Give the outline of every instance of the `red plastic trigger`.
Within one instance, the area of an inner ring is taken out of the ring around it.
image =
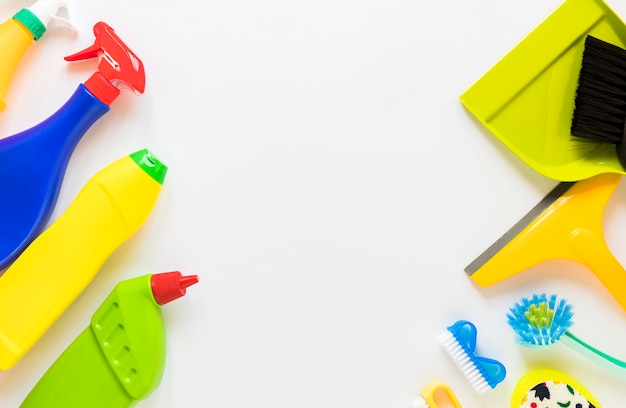
[[[89,80],[85,82],[85,86],[103,102],[109,105],[119,94],[119,89],[122,84],[129,88],[135,93],[143,93],[145,88],[145,74],[143,63],[117,35],[114,29],[104,22],[99,22],[94,25],[93,30],[95,37],[94,43],[86,49],[64,58],[68,61],[75,61],[95,58],[99,58],[98,71]]]
[[[95,43],[89,47],[81,51],[71,55],[64,58],[67,61],[74,61],[85,60],[98,57],[98,53],[101,49],[100,45],[99,45],[97,38]]]

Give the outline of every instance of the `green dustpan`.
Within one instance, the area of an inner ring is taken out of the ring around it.
[[[609,6],[600,0],[566,0],[538,26],[502,59],[461,95],[461,102],[480,122],[524,162],[541,174],[559,181],[578,181],[602,173],[613,173],[626,174],[617,157],[615,144],[596,144],[573,139],[570,132],[575,96],[586,36],[590,35],[626,49],[626,25]]]

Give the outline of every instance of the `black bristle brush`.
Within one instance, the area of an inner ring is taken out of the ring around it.
[[[575,99],[575,107],[571,127],[571,134],[579,139],[592,142],[616,144],[617,155],[623,167],[626,168],[626,107],[626,50],[592,36],[587,36],[583,53],[582,65],[579,75]]]

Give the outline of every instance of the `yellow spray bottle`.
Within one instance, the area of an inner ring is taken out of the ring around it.
[[[76,31],[69,21],[56,15],[60,9],[67,9],[65,2],[57,0],[45,1],[41,0],[30,7],[23,8],[12,17],[0,25],[0,112],[6,108],[6,97],[10,82],[23,56],[32,44],[42,36],[46,30],[48,25],[52,20],[61,21],[66,26]]]
[[[31,348],[88,285],[114,250],[135,233],[148,217],[160,193],[167,169],[149,150],[143,149],[120,159],[101,170],[89,180],[63,214],[35,239],[0,278],[0,369],[7,370],[16,364]]]

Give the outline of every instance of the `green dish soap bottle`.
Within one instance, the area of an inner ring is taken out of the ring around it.
[[[187,287],[198,282],[198,275],[183,276],[179,271],[137,277],[120,282],[93,315],[90,324],[57,359],[30,392],[20,407],[25,408],[57,407],[70,408],[120,408],[133,406],[137,401],[147,398],[160,383],[164,369],[166,352],[164,327],[160,306],[185,295]]]

